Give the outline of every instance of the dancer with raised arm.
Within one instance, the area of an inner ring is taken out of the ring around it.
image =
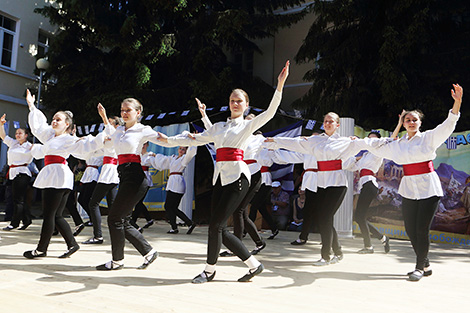
[[[277,88],[268,109],[251,120],[244,120],[243,115],[248,106],[249,100],[245,92],[236,88],[231,94],[229,101],[231,116],[227,121],[217,123],[202,133],[193,135],[184,134],[172,137],[161,136],[160,140],[175,146],[182,145],[202,145],[213,142],[217,151],[216,164],[213,179],[214,188],[212,194],[211,218],[209,227],[207,259],[205,269],[191,281],[194,283],[203,283],[213,280],[215,275],[218,256],[222,243],[249,267],[249,272],[237,281],[243,282],[250,281],[254,276],[260,274],[265,267],[250,253],[239,239],[227,230],[227,221],[240,204],[247,192],[250,182],[251,174],[247,165],[243,160],[243,154],[247,144],[247,139],[258,129],[268,122],[275,114],[280,103],[282,91],[289,72],[289,61],[285,66],[279,75]]]
[[[460,110],[463,94],[463,89],[459,84],[454,84],[451,93],[454,103],[446,120],[435,128],[424,132],[419,131],[423,117],[423,113],[417,110],[407,111],[402,114],[402,121],[407,134],[400,139],[392,141],[383,138],[379,139],[370,139],[364,147],[377,156],[392,160],[399,165],[403,165],[404,175],[400,183],[398,192],[402,197],[402,209],[405,228],[416,256],[415,270],[408,273],[410,281],[418,281],[424,276],[430,276],[432,272],[428,256],[430,242],[429,235],[431,223],[439,204],[439,200],[443,196],[443,192],[440,180],[434,169],[432,160],[436,158],[436,151],[453,132],[460,115]]]
[[[39,173],[34,183],[34,187],[42,190],[43,221],[39,243],[35,250],[26,251],[23,256],[30,259],[46,256],[48,247],[55,227],[65,240],[67,245],[67,251],[58,258],[67,258],[80,249],[75,239],[70,226],[62,215],[69,194],[73,187],[74,177],[72,172],[67,164],[66,159],[72,154],[78,158],[82,158],[89,153],[103,147],[104,133],[95,137],[91,136],[80,138],[70,135],[73,127],[72,113],[68,111],[58,111],[53,117],[52,124],[48,126],[46,117],[35,105],[35,97],[27,90],[26,99],[30,110],[28,121],[33,134],[43,145],[33,144],[31,151],[32,156],[37,159],[44,158],[45,165]]]
[[[105,132],[110,138],[118,157],[118,170],[120,179],[118,192],[108,215],[108,225],[110,234],[112,253],[112,260],[96,267],[97,270],[118,270],[124,266],[124,248],[126,239],[133,245],[144,258],[143,263],[137,269],[145,269],[157,258],[158,254],[135,227],[130,224],[132,210],[147,190],[148,182],[141,165],[141,153],[143,144],[148,141],[161,144],[157,139],[159,134],[149,126],[142,125],[139,121],[142,115],[143,107],[137,99],[127,98],[121,102],[121,117],[126,125],[115,128],[110,125],[107,117],[105,108],[98,103],[98,111],[105,125]]]
[[[9,170],[6,178],[12,181],[13,214],[11,224],[2,229],[8,231],[18,228],[22,220],[23,226],[19,229],[24,230],[32,223],[31,214],[28,207],[25,204],[25,200],[26,194],[32,174],[28,166],[32,162],[33,158],[31,154],[31,143],[27,141],[28,136],[28,132],[26,128],[17,128],[15,134],[15,139],[8,136],[5,131],[4,126],[6,123],[6,113],[0,119],[0,137],[7,146],[9,147],[7,155]]]

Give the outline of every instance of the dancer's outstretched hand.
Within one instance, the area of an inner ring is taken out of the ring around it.
[[[27,88],[26,96],[26,100],[28,105],[30,109],[35,107],[35,96],[31,94],[30,90],[28,89]]]

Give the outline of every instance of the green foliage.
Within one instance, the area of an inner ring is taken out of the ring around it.
[[[267,89],[263,84],[229,62],[227,52],[246,52],[259,50],[253,40],[270,36],[278,29],[290,25],[303,17],[304,12],[285,15],[275,15],[273,10],[298,4],[302,1],[290,0],[262,1],[216,0],[203,1],[170,0],[57,0],[60,10],[54,5],[35,10],[50,19],[51,23],[58,25],[61,30],[54,39],[49,52],[50,68],[47,74],[57,78],[57,84],[48,88],[44,95],[44,104],[54,109],[67,108],[75,112],[79,122],[97,120],[96,106],[99,101],[112,113],[117,114],[121,99],[131,96],[141,100],[147,112],[155,112],[195,108],[194,97],[199,97],[211,106],[225,106],[231,89],[242,86],[265,95]]]
[[[402,109],[420,108],[427,114],[424,127],[434,127],[444,119],[453,102],[449,92],[455,82],[470,87],[470,13],[467,2],[462,0],[441,1],[433,0],[404,0],[386,1],[364,0],[336,0],[334,1],[317,1],[312,9],[317,17],[296,57],[297,62],[315,62],[316,66],[305,74],[304,79],[313,82],[313,86],[304,97],[295,103],[295,107],[307,110],[309,116],[318,119],[328,111],[335,111],[341,115],[350,116],[356,118],[356,123],[367,128],[394,128],[398,115]],[[462,118],[458,126],[462,129],[470,126],[467,118]],[[468,116],[468,111],[463,110],[464,116]]]

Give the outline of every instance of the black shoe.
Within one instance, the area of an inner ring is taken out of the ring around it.
[[[158,252],[155,251],[153,254],[147,257],[144,257],[144,263],[138,267],[136,268],[139,269],[146,269],[150,264],[156,260],[158,256]]]
[[[374,253],[374,249],[372,247],[370,248],[366,248],[366,247],[356,252],[359,254],[372,254]]]
[[[85,227],[86,227],[84,223],[81,224],[77,226],[76,226],[74,231],[73,236],[77,236],[82,232]]]
[[[75,245],[75,246],[70,247],[65,253],[58,257],[59,258],[67,258],[69,257],[80,249],[79,245]]]
[[[433,272],[432,273],[432,269],[427,269],[429,270],[424,270],[423,275],[425,277],[431,276]],[[414,271],[410,272],[408,272],[407,275],[408,276],[412,275]]]
[[[142,227],[138,227],[137,229],[140,233],[144,233],[142,232],[144,231]]]
[[[411,281],[419,281],[424,275],[424,271],[422,270],[415,269],[409,276],[408,280]]]
[[[218,254],[220,255],[218,256],[223,257],[230,257],[235,255],[231,252],[229,251],[224,251]]]
[[[25,251],[23,254],[24,257],[30,259],[32,259],[40,257],[45,257],[47,256],[46,252],[40,252],[36,250],[32,250],[28,251]]]
[[[96,238],[92,237],[94,238],[91,238],[81,243],[84,244],[103,244],[104,241],[102,237],[101,239]]]
[[[52,235],[55,236],[59,234],[59,231],[56,229],[54,230]]]
[[[124,265],[122,264],[117,264],[112,261],[110,261],[106,263],[101,265],[96,266],[96,270],[103,271],[119,270],[123,268]]]
[[[250,281],[253,277],[259,274],[264,270],[264,266],[261,264],[254,270],[249,270],[249,272],[242,277],[237,280],[240,282],[246,282]]]
[[[11,226],[13,225],[9,225],[3,228],[4,231],[10,231],[17,228],[18,227]]]
[[[92,220],[86,222],[83,224],[87,227],[93,226],[93,223],[90,221]]]
[[[213,280],[215,276],[215,271],[209,276],[208,277],[208,272],[204,271],[203,272],[194,278],[193,277],[192,283],[195,284],[200,284],[208,282]]]
[[[145,229],[153,225],[154,224],[154,220],[153,219],[149,221],[147,221],[147,223],[142,227]]]
[[[196,226],[196,223],[193,222],[189,228],[186,234],[188,234],[188,235],[192,233]]]
[[[271,240],[275,238],[279,233],[279,230],[278,229],[274,231],[271,236],[268,237],[269,240]]]
[[[27,223],[29,224],[24,224],[23,226],[18,229],[20,230],[25,230],[33,223]]]
[[[289,244],[294,245],[304,245],[308,242],[306,240],[298,239],[293,241]]]
[[[179,232],[179,230],[177,229],[170,229],[170,230],[166,232],[169,234],[178,234]]]
[[[266,243],[264,241],[263,244],[261,246],[257,246],[256,248],[251,251],[251,255],[256,255],[266,247]]]
[[[387,236],[384,242],[383,241],[384,249],[384,250],[386,254],[390,252],[390,248],[389,239]]]

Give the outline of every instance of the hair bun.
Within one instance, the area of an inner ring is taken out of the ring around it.
[[[70,116],[70,118],[74,119],[73,118],[73,116],[74,116],[72,112],[68,110],[67,110],[63,112],[67,113],[66,114]]]

